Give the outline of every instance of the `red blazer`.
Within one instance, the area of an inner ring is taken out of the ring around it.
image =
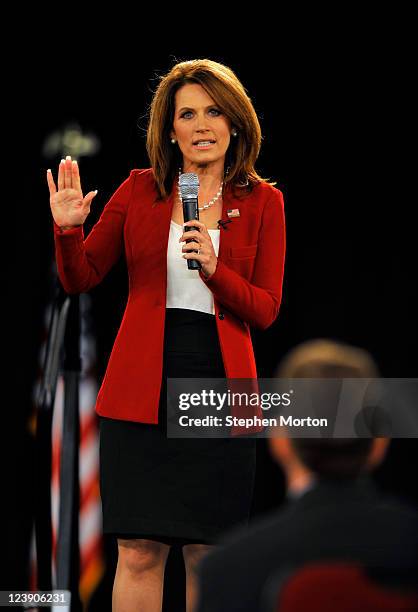
[[[83,226],[62,232],[53,220],[57,268],[60,280],[67,293],[74,294],[88,291],[100,282],[124,250],[129,274],[129,294],[126,307],[96,402],[96,412],[104,417],[157,424],[162,372],[167,276],[167,248],[174,193],[166,200],[153,204],[157,195],[152,169],[134,169],[109,200],[98,221],[84,240]],[[281,298],[285,250],[285,225],[282,193],[271,185],[260,183],[243,199],[234,198],[229,192],[223,198],[222,220],[228,219],[227,210],[238,208],[241,214],[220,230],[220,245],[216,271],[207,281],[200,271],[201,279],[213,293],[217,329],[227,378],[258,378],[249,327],[267,329],[278,315]]]

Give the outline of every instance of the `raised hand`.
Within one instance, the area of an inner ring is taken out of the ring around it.
[[[83,196],[78,165],[76,161],[71,161],[71,156],[67,156],[65,160],[61,160],[58,169],[58,191],[57,189],[50,168],[47,172],[47,180],[50,196],[50,206],[53,217],[57,225],[64,229],[69,229],[83,224],[89,213],[91,204],[93,199],[97,193],[97,190],[89,192],[86,196]]]

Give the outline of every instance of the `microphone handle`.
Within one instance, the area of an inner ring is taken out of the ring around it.
[[[196,219],[199,220],[198,201],[197,197],[189,197],[183,199],[183,212],[184,222]],[[187,263],[188,269],[193,270],[201,270],[201,265],[199,261],[195,259],[187,259]],[[194,230],[199,228],[191,226],[188,226],[184,228],[186,232]],[[191,238],[186,240],[186,244],[194,240],[193,239]],[[197,250],[189,251],[189,253],[193,252],[197,253]]]

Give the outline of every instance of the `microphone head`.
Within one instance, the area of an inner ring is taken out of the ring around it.
[[[182,173],[179,178],[179,187],[181,195],[182,200],[188,199],[190,198],[197,199],[198,195],[199,186],[199,182],[198,175],[194,173]]]

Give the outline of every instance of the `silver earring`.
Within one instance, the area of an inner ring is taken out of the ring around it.
[[[177,140],[176,142],[176,139],[172,138],[171,141],[172,144],[176,144]]]
[[[238,134],[237,130],[234,128],[231,133],[232,135],[232,136],[236,137]]]

